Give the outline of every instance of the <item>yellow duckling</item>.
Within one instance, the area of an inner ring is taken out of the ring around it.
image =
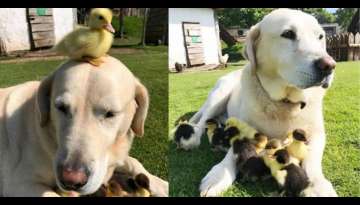
[[[230,132],[232,136],[230,136],[230,144],[234,144],[232,143],[237,139],[241,139],[245,137],[249,139],[254,139],[255,135],[259,132],[258,131],[246,123],[234,117],[229,117],[231,118],[228,118],[225,124],[225,130],[226,132]]]
[[[262,155],[265,165],[268,167],[270,167],[271,162],[274,160],[275,160],[273,156],[276,151],[282,148],[281,143],[281,141],[277,139],[273,139],[269,140],[265,148],[265,151],[263,157]]]
[[[308,152],[308,140],[305,131],[300,129],[297,129],[293,131],[292,136],[293,140],[292,141],[286,148],[290,155],[296,158],[301,162],[306,156]]]
[[[113,34],[115,31],[111,24],[112,18],[112,10],[105,8],[96,8],[91,11],[90,15],[88,27],[81,26],[65,36],[54,48],[58,53],[63,54],[68,56],[74,60],[87,61],[93,65],[98,66],[102,63],[101,57],[105,55],[111,47],[113,40]]]
[[[256,135],[255,133],[254,140],[253,145],[254,143],[256,153],[259,154],[264,150],[268,142],[268,137],[262,134],[258,133]]]

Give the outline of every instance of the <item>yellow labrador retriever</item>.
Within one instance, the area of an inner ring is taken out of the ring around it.
[[[128,155],[133,139],[135,135],[142,136],[144,132],[144,124],[147,114],[149,103],[148,91],[121,62],[111,57],[106,57],[104,63],[99,67],[94,67],[90,64],[68,61],[53,73],[41,82],[29,82],[0,90],[0,193],[4,196],[58,196],[55,190],[59,188],[64,191],[76,191],[83,195],[93,193],[104,183],[108,180],[115,168],[135,175],[142,172],[150,178],[150,189],[155,196],[168,196],[168,183],[146,171],[140,162]]]
[[[280,138],[295,129],[300,128],[305,130],[309,137],[309,152],[302,163],[302,167],[306,172],[311,182],[311,186],[303,195],[308,196],[338,196],[332,184],[324,175],[322,169],[322,159],[326,138],[322,110],[322,101],[327,89],[331,84],[334,74],[336,63],[328,54],[326,50],[325,33],[321,26],[313,16],[297,10],[283,9],[277,9],[268,14],[258,23],[251,28],[247,36],[245,55],[249,62],[244,68],[231,72],[220,78],[199,111],[188,121],[194,125],[192,134],[183,138],[179,145],[185,149],[191,149],[199,146],[201,137],[205,130],[206,120],[216,117],[236,117],[248,123],[261,132],[272,138]],[[230,149],[222,161],[214,166],[201,181],[199,189],[201,196],[217,196],[231,186],[235,179],[238,171],[236,167],[236,154]]]

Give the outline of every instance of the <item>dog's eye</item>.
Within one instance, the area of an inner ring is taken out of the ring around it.
[[[61,112],[66,115],[69,114],[69,106],[68,106],[64,104],[58,104],[60,105],[56,105],[56,108]]]
[[[323,37],[323,34],[320,34],[319,36],[319,40],[323,39],[324,35]]]
[[[106,112],[104,117],[107,118],[111,118],[115,116],[115,113],[111,111],[108,111]]]
[[[294,31],[290,30],[288,30],[284,31],[281,35],[281,37],[283,37],[291,40],[295,40],[296,39],[296,35]]]

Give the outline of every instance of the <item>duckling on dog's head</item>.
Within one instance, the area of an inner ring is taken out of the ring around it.
[[[114,29],[111,24],[112,18],[113,15],[111,10],[106,8],[96,8],[92,10],[91,11],[89,19],[89,27],[92,29],[104,29],[112,33],[116,32],[114,30]]]

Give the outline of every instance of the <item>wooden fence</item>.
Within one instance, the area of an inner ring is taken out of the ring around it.
[[[355,61],[360,60],[360,34],[358,31],[355,35],[352,33],[343,33],[327,37],[326,41],[328,54],[329,53],[336,61]]]

